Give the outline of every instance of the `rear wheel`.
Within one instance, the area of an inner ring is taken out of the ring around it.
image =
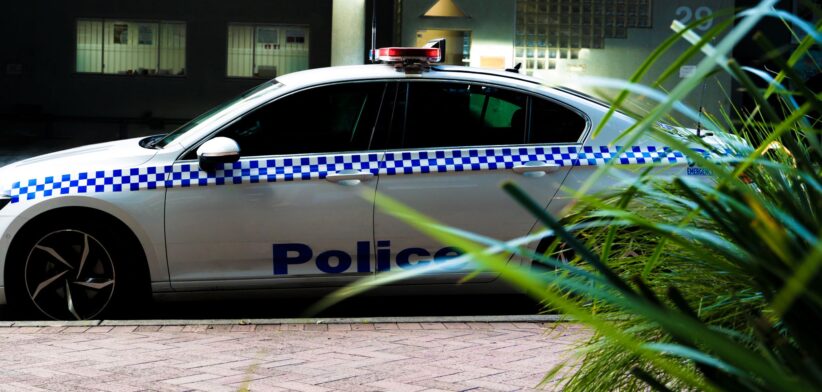
[[[553,258],[555,260],[561,263],[566,264],[572,261],[575,257],[575,253],[573,249],[564,242],[559,242],[551,249],[552,244],[558,240],[554,237],[548,237],[541,240],[536,249],[537,254]],[[539,272],[552,272],[560,268],[553,265],[548,264],[536,259],[532,261],[531,268]]]
[[[60,224],[53,223],[43,225],[28,232],[15,249],[7,278],[11,303],[24,312],[59,320],[77,320],[92,319],[111,314],[112,310],[123,309],[126,304],[141,298],[136,279],[140,275],[132,273],[139,260],[133,248],[117,231],[103,224]]]

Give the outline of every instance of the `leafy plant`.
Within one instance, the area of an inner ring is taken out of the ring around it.
[[[552,308],[590,326],[596,333],[581,351],[582,359],[560,383],[567,390],[658,390],[799,391],[822,390],[822,346],[815,337],[822,321],[822,134],[819,115],[822,111],[822,94],[810,90],[791,68],[814,46],[822,44],[821,29],[773,7],[776,0],[764,0],[758,6],[735,14],[736,24],[723,21],[701,38],[692,29],[703,21],[673,26],[677,33],[656,50],[628,82],[589,78],[588,83],[620,89],[613,101],[614,111],[636,93],[659,100],[658,106],[638,117],[635,126],[623,135],[622,145],[630,145],[642,135],[649,133],[713,174],[714,184],[683,177],[662,180],[658,170],[646,170],[626,189],[610,195],[586,196],[587,185],[578,191],[576,209],[560,222],[511,183],[502,186],[547,228],[536,235],[504,242],[443,225],[381,194],[376,205],[438,240],[468,252],[448,264],[476,263],[480,269],[491,269]],[[738,65],[730,55],[734,46],[764,18],[778,17],[804,37],[787,59],[759,32],[753,36],[768,59],[782,69],[776,76]],[[681,104],[682,99],[718,71],[730,74],[758,104],[753,110],[704,115]],[[650,86],[640,86],[652,64],[680,38],[694,44]],[[686,140],[671,127],[660,126],[660,120],[672,121],[671,113],[702,123],[714,135],[712,144],[697,136]],[[374,282],[354,284],[323,300],[321,307],[374,286],[428,271],[421,269],[382,274]],[[668,93],[657,90],[671,70],[702,52],[694,77],[685,79]],[[506,265],[510,254],[525,256],[556,269],[544,271]],[[534,254],[526,245],[544,237],[557,239],[546,254]],[[560,245],[572,250],[576,258],[567,263],[550,256]],[[591,183],[616,169],[607,164],[592,177]],[[767,87],[758,88],[755,79],[761,79]],[[698,143],[707,155],[690,147]],[[558,366],[546,379],[561,373]],[[433,263],[426,268],[443,268]]]

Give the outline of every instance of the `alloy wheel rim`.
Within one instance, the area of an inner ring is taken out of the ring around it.
[[[90,234],[76,230],[59,230],[45,235],[31,249],[25,263],[24,278],[28,295],[32,302],[43,314],[51,318],[61,320],[73,319],[81,320],[94,318],[107,307],[114,293],[115,285],[115,269],[110,254],[103,244]]]

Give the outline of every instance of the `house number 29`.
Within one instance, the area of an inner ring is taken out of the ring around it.
[[[712,9],[706,6],[695,7],[681,6],[675,10],[677,19],[684,24],[688,24],[695,20],[700,20],[713,14]],[[711,28],[713,24],[713,19],[710,19],[695,27],[700,30],[705,31]]]

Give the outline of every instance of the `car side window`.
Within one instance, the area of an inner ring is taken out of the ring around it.
[[[529,138],[529,143],[536,144],[569,143],[574,143],[578,142],[586,128],[587,124],[586,119],[576,112],[558,103],[545,99],[533,97],[532,100],[532,112]]]
[[[488,85],[459,83],[417,82],[407,84],[408,91],[406,103],[407,108],[405,126],[395,130],[391,137],[390,148],[411,148],[454,147],[459,146],[521,144],[525,139],[525,119],[527,99],[525,95]]]
[[[242,156],[253,156],[356,151],[368,150],[384,89],[385,83],[352,83],[319,87],[301,91],[274,101],[247,114],[215,135],[231,138],[239,144]]]

